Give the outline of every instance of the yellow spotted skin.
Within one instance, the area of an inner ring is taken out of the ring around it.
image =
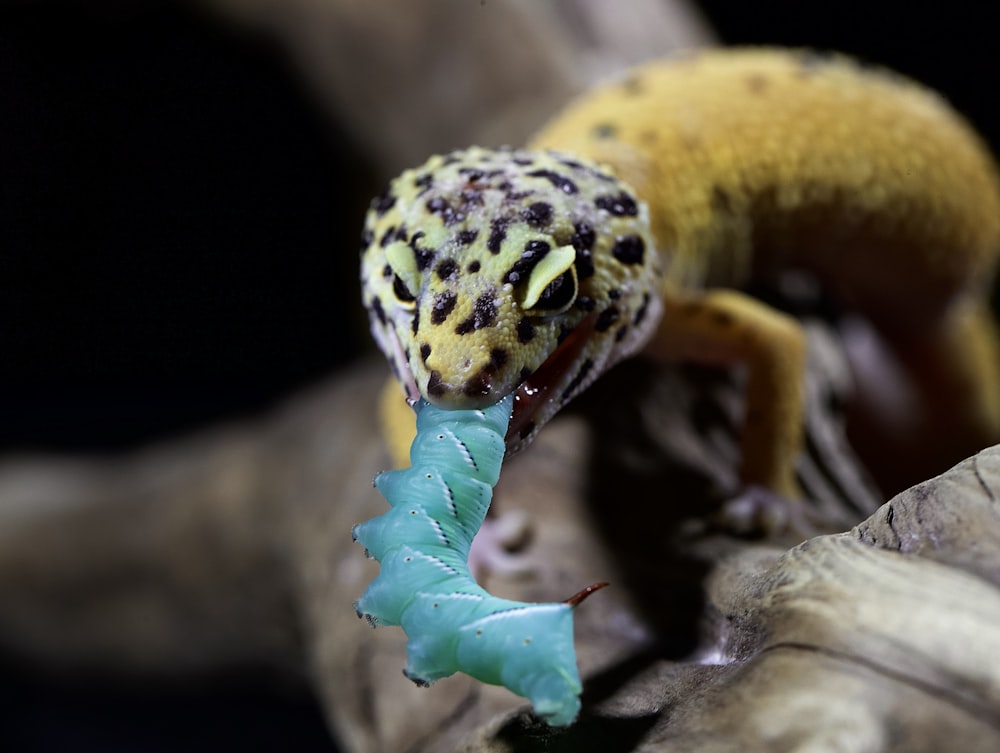
[[[440,406],[461,408],[490,406],[522,384],[585,319],[590,333],[573,358],[546,386],[552,394],[507,443],[512,451],[527,443],[547,420],[609,366],[644,346],[659,321],[662,272],[646,208],[627,187],[596,165],[553,152],[540,153],[472,148],[438,157],[400,175],[374,203],[366,224],[362,260],[363,297],[370,314],[373,335],[412,399],[422,396]]]
[[[957,292],[971,285],[977,294],[992,278],[1000,237],[1000,193],[994,161],[976,133],[937,94],[888,71],[866,69],[842,56],[763,49],[704,52],[638,67],[621,80],[587,94],[555,118],[533,139],[532,148],[557,148],[606,163],[650,204],[654,234],[685,282],[732,287],[792,265],[808,266],[838,284],[869,312],[893,325],[913,314],[897,310],[919,295],[929,316],[936,318]]]
[[[620,321],[629,322],[645,292],[654,289],[660,325],[635,328],[626,347],[607,353],[588,378],[645,343],[647,353],[663,358],[748,366],[746,422],[743,440],[743,481],[797,496],[794,464],[801,442],[804,339],[796,321],[737,291],[750,282],[773,282],[788,269],[813,273],[833,295],[867,316],[914,366],[934,361],[939,382],[958,394],[960,425],[988,437],[1000,430],[1000,387],[995,329],[986,306],[1000,248],[1000,183],[991,154],[970,126],[937,95],[893,73],[864,67],[842,56],[767,49],[704,51],[648,64],[582,96],[544,127],[518,159],[555,152],[559,172],[569,161],[622,182],[614,189],[634,198],[640,210],[608,229],[607,240],[591,256],[596,264],[622,235],[637,234],[658,251],[659,263],[649,263],[647,280],[614,276],[639,271],[634,265],[607,264],[600,288],[587,294],[598,311],[614,304]],[[385,223],[376,200],[367,225],[362,277],[373,330],[401,380],[427,393],[426,371],[413,357],[424,344],[455,367],[466,366],[499,342],[520,371],[493,378],[479,397],[491,401],[512,390],[544,361],[562,332],[579,324],[583,313],[573,304],[545,320],[555,334],[539,341],[535,350],[520,348],[508,325],[482,328],[483,341],[471,349],[448,329],[428,327],[424,315],[408,334],[402,324],[392,328],[408,358],[401,359],[386,336],[392,282],[401,274],[425,311],[437,289],[429,270],[415,272],[405,253],[376,250],[387,227],[404,221],[409,233],[422,224],[437,229],[424,201],[399,188],[419,175],[403,174]],[[503,249],[486,276],[499,291],[499,280],[524,251],[520,239]],[[592,362],[617,332],[608,328],[590,334],[596,349],[583,356]],[[442,400],[461,405],[471,398],[450,387]],[[460,291],[457,306],[467,318],[473,293]],[[630,290],[628,301],[608,301],[607,292]],[[599,234],[604,214],[588,214]],[[547,195],[532,194],[527,202],[550,201]],[[422,169],[433,174],[442,165],[433,161]],[[491,152],[497,165],[504,163],[504,152]],[[453,257],[462,270],[464,248]]]

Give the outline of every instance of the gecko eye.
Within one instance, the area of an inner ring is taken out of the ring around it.
[[[548,314],[555,314],[563,312],[570,307],[577,297],[577,281],[575,270],[571,268],[558,276],[547,285],[532,308],[533,312]]]
[[[414,291],[420,288],[420,275],[413,249],[401,241],[390,243],[385,252],[386,262],[393,275],[392,288],[397,301],[408,307],[412,307],[416,300]]]
[[[415,296],[412,294],[398,274],[395,274],[393,281],[393,291],[398,301],[405,304],[410,304],[415,302]]]
[[[530,271],[528,280],[523,290],[522,304],[525,309],[536,315],[551,316],[561,313],[571,306],[577,295],[577,278],[575,270],[575,250],[570,244],[549,250]]]

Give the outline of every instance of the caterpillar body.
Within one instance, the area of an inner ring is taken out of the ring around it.
[[[353,535],[381,565],[380,573],[355,603],[356,611],[373,625],[401,625],[408,637],[406,677],[423,686],[460,671],[485,683],[501,685],[532,702],[535,713],[552,726],[567,726],[579,712],[581,687],[573,640],[573,607],[601,583],[561,603],[526,603],[494,597],[476,583],[467,564],[471,542],[483,523],[499,476],[505,449],[504,436],[510,420],[513,396],[509,395],[492,406],[479,410],[443,410],[422,401],[417,402],[417,433],[411,448],[411,467],[377,474],[373,482],[392,507],[387,513],[354,527]]]

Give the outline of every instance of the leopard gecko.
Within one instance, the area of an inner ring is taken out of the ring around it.
[[[370,206],[363,233],[361,277],[373,334],[411,402],[421,397],[443,408],[491,406],[513,391],[516,404],[507,437],[508,454],[525,446],[555,413],[617,361],[641,352],[655,358],[746,366],[747,378],[741,481],[796,498],[795,460],[802,443],[804,336],[797,321],[740,291],[751,282],[773,280],[786,269],[804,270],[872,322],[890,343],[917,343],[963,386],[961,398],[972,423],[996,437],[1000,423],[1000,376],[996,331],[987,305],[1000,245],[1000,182],[990,151],[965,120],[933,92],[900,76],[835,54],[765,48],[697,51],[644,65],[583,95],[548,122],[524,149],[471,147],[435,157],[403,173]],[[412,416],[395,385],[383,404],[383,417],[399,465],[412,436]]]

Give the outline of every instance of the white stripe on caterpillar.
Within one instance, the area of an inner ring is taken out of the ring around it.
[[[573,642],[573,608],[603,583],[591,586],[564,602],[535,604],[494,598],[474,581],[467,562],[472,540],[485,518],[505,454],[504,436],[511,417],[512,395],[484,410],[442,410],[422,401],[417,403],[417,434],[411,449],[411,468],[377,474],[374,483],[392,507],[387,513],[354,527],[353,535],[381,565],[381,571],[354,606],[373,625],[401,625],[408,636],[406,676],[420,686],[461,671],[485,683],[502,685],[532,702],[535,713],[552,726],[567,726],[578,714],[581,687]]]

